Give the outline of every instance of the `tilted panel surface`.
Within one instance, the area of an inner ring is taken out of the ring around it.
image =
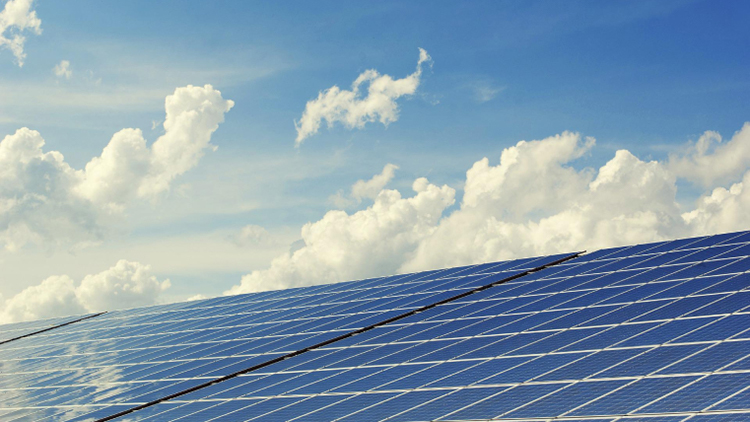
[[[91,314],[84,314],[86,315],[70,316],[23,322],[4,324],[0,325],[0,345],[18,339],[37,333],[41,331],[45,331],[91,316]]]
[[[629,420],[706,422],[750,420],[750,254],[750,233],[730,234],[602,250],[490,288],[237,377],[130,414],[116,421],[317,421],[552,420],[625,421]]]
[[[36,420],[41,421],[91,420],[112,415],[272,360],[473,289],[548,264],[564,256],[553,256],[470,266],[341,283],[218,298],[200,301],[113,312],[58,329],[0,345],[0,421]]]

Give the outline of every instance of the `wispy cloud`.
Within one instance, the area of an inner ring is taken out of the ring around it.
[[[0,104],[0,108],[8,108],[3,113],[11,116],[12,121],[22,121],[28,110],[36,112],[40,110],[65,112],[86,110],[135,111],[143,110],[152,111],[163,107],[162,100],[170,91],[162,88],[129,87],[125,86],[117,87],[103,86],[97,87],[95,83],[85,87],[72,84],[45,84],[29,82],[16,82],[0,82],[0,96],[5,104]]]
[[[53,69],[53,73],[59,78],[71,79],[73,73],[70,67],[70,62],[67,60],[62,60],[59,64],[55,65]]]
[[[36,12],[32,10],[33,0],[10,0],[5,3],[4,9],[0,13],[0,47],[10,50],[14,56],[19,67],[23,66],[26,55],[24,51],[24,46],[26,38],[21,34],[28,32],[38,35],[42,33],[41,26],[41,21],[37,16]]]
[[[297,134],[295,143],[298,147],[305,139],[317,133],[324,119],[330,128],[335,123],[341,123],[349,129],[363,128],[366,123],[378,121],[386,126],[391,123],[397,121],[399,112],[396,100],[402,96],[414,94],[420,84],[423,64],[431,63],[431,59],[425,50],[420,48],[420,53],[416,71],[405,78],[394,80],[390,75],[381,75],[378,71],[371,69],[364,72],[353,82],[351,90],[343,90],[336,86],[321,91],[316,99],[307,102],[305,109],[299,121],[295,122]],[[364,97],[360,88],[367,85],[367,95]]]
[[[505,86],[498,86],[488,79],[479,79],[469,84],[468,86],[474,100],[480,103],[488,102],[494,99],[497,95],[505,90]]]
[[[381,173],[374,176],[368,180],[359,180],[353,184],[348,195],[341,191],[329,198],[329,201],[335,206],[339,208],[349,208],[357,205],[361,203],[363,199],[375,199],[377,196],[392,179],[395,175],[395,171],[400,167],[391,163],[385,165]]]
[[[48,125],[71,127],[93,127],[101,122],[81,118],[83,112],[157,112],[163,108],[163,99],[177,86],[210,84],[227,88],[269,77],[294,67],[296,62],[280,53],[249,48],[237,50],[218,50],[197,59],[193,53],[179,54],[165,46],[146,43],[104,39],[100,40],[56,40],[64,51],[73,50],[86,59],[71,59],[68,69],[73,72],[68,83],[61,83],[57,77],[41,80],[30,74],[11,75],[7,78],[0,78],[0,115],[3,120],[20,126],[38,124],[40,118]]]
[[[239,232],[235,233],[228,237],[230,241],[241,247],[259,245],[267,243],[270,239],[270,234],[264,227],[257,225],[250,224],[241,228]]]

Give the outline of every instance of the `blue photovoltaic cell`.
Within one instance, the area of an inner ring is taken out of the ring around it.
[[[730,338],[748,338],[742,336],[741,333],[746,332],[750,327],[750,314],[734,314],[726,316],[719,317],[718,321],[714,322],[681,337],[680,341],[684,342],[715,341]]]
[[[750,231],[601,250],[433,306],[438,302],[560,257],[489,264],[213,300],[115,313],[59,329],[58,338],[50,332],[33,341],[24,339],[11,348],[0,348],[0,357],[25,369],[10,373],[23,376],[28,387],[2,390],[6,410],[34,412],[51,420],[66,420],[96,412],[98,418],[124,410],[118,403],[141,403],[225,374],[222,368],[242,369],[325,341],[425,305],[426,309],[258,368],[118,417],[116,421],[245,421],[331,421],[523,420],[531,417],[540,420],[658,421],[709,420],[726,416],[741,420],[750,418],[747,388],[750,383],[750,274]],[[103,375],[96,365],[116,371],[116,377],[94,385]],[[72,366],[69,372],[49,366],[53,364],[97,362],[93,365]],[[32,400],[23,388],[44,386]],[[70,353],[73,343],[82,349],[79,355]]]
[[[738,392],[733,395],[729,396],[723,401],[721,401],[711,407],[711,410],[741,410],[747,408],[747,404],[750,400],[750,386],[747,386],[746,388]]]
[[[654,401],[658,400],[671,392],[683,387],[687,384],[696,380],[698,377],[687,377],[645,378],[635,380],[626,386],[607,395],[604,395],[591,403],[569,413],[576,416],[591,415],[604,415],[609,414],[618,415],[622,415],[634,412]]]
[[[571,410],[583,405],[627,383],[625,380],[617,380],[613,381],[581,382],[573,384],[550,395],[536,401],[528,403],[525,406],[502,416],[520,418],[529,417],[552,417],[567,413]]]
[[[465,388],[445,391],[445,394],[434,400],[424,403],[415,403],[413,408],[394,417],[386,420],[393,421],[422,421],[437,420],[442,416],[457,411],[466,406],[467,403],[473,403],[506,390],[505,388]]]
[[[750,342],[746,341],[727,341],[717,344],[712,344],[708,347],[701,348],[699,353],[696,353],[670,366],[663,369],[658,373],[667,374],[697,372],[713,372],[744,358],[750,353]]]
[[[438,390],[430,390],[428,391],[416,391],[408,392],[389,400],[379,403],[355,413],[351,414],[339,420],[346,421],[355,421],[359,422],[378,421],[388,418],[413,408],[415,404],[429,401],[446,394],[446,391]]]
[[[602,377],[643,376],[653,373],[659,372],[664,366],[664,362],[678,362],[687,357],[704,349],[707,346],[698,344],[690,344],[667,347],[658,347],[647,349],[630,349],[640,353],[636,356],[621,362],[598,375]],[[681,373],[689,373],[694,371],[684,371]]]
[[[744,412],[740,413],[730,413],[708,414],[698,414],[693,416],[688,419],[684,419],[687,421],[696,422],[735,422],[739,420],[747,420],[748,414]]]
[[[573,363],[563,366],[562,365],[555,370],[539,378],[541,381],[564,380],[571,380],[582,379],[605,370],[622,362],[624,362],[643,352],[642,349],[620,349],[606,350],[589,354],[588,356]]]
[[[684,411],[699,411],[711,406],[724,398],[734,394],[746,388],[748,379],[747,374],[742,373],[740,374],[713,374],[700,379],[676,393],[668,395],[644,408],[642,412],[668,412],[681,410]]]
[[[677,341],[685,334],[694,332],[702,327],[710,324],[718,318],[707,317],[707,318],[678,319],[661,322],[659,325],[620,343],[620,346],[641,346],[658,345],[664,343]]]
[[[469,401],[469,406],[448,415],[445,419],[461,420],[484,419],[494,418],[501,415],[505,414],[525,405],[531,401],[539,399],[566,386],[566,384],[548,384],[522,385],[510,388],[498,394],[479,402]]]
[[[555,354],[545,355],[533,358],[522,364],[479,381],[480,384],[522,383],[540,377],[541,375],[554,370],[584,357],[587,353],[569,353],[567,354]]]

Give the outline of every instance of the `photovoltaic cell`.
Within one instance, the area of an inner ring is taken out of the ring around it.
[[[685,421],[742,420],[750,418],[750,318],[749,305],[750,233],[744,232],[600,250],[484,289],[472,289],[556,258],[506,262],[243,296],[113,313],[18,342],[14,347],[0,348],[0,358],[24,368],[13,373],[27,378],[22,388],[0,390],[11,395],[5,410],[45,420],[96,420],[157,396],[160,402],[118,417],[116,421],[242,421],[249,420],[350,421],[511,420]],[[295,351],[284,359],[165,400],[163,395],[224,374]],[[24,393],[34,386],[49,388],[32,401]],[[70,371],[49,368],[54,363],[74,364]],[[106,374],[100,367],[116,373],[116,377],[95,383]],[[352,331],[357,333],[324,344],[320,343]],[[405,316],[383,324],[379,323],[395,315]],[[404,313],[426,305],[419,312]]]

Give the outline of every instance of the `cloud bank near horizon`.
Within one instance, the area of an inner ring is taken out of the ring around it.
[[[67,275],[59,275],[48,277],[38,285],[28,287],[13,297],[3,301],[0,296],[0,323],[7,323],[48,318],[66,315],[72,315],[158,304],[160,293],[169,288],[171,284],[169,280],[158,280],[151,272],[150,266],[121,259],[113,266],[99,273],[85,276],[78,284]]]
[[[328,211],[321,220],[306,224],[301,231],[303,246],[274,259],[269,268],[248,273],[227,294],[263,291],[519,257],[654,241],[750,228],[750,122],[746,124],[725,144],[716,132],[707,132],[695,143],[662,161],[643,161],[624,148],[598,169],[575,169],[574,161],[594,149],[597,141],[572,132],[566,132],[540,140],[521,141],[503,151],[498,164],[492,165],[488,158],[481,159],[468,169],[459,208],[446,215],[446,209],[455,202],[456,190],[448,186],[438,187],[422,177],[413,183],[414,196],[404,198],[398,191],[384,188],[396,168],[386,168],[372,179],[381,191],[362,196],[374,197],[373,204],[352,214],[339,210]],[[685,180],[706,190],[694,204],[678,203],[678,180]],[[369,182],[360,181],[354,186],[363,186]]]
[[[304,286],[519,257],[646,242],[747,229],[750,225],[750,165],[727,170],[737,155],[743,154],[750,143],[750,124],[745,124],[730,140],[707,151],[701,144],[707,135],[716,143],[717,137],[711,132],[664,161],[643,161],[625,149],[617,151],[612,158],[597,169],[576,169],[572,164],[597,146],[595,140],[569,131],[540,140],[522,141],[502,152],[499,162],[493,165],[487,157],[477,161],[467,171],[459,208],[446,212],[456,201],[456,189],[446,185],[438,186],[421,177],[413,181],[411,197],[385,186],[394,178],[397,167],[391,163],[371,179],[358,181],[352,186],[350,197],[374,201],[370,206],[350,214],[341,210],[328,211],[319,221],[307,223],[301,230],[302,246],[275,258],[268,269],[250,272],[224,294],[236,294]],[[159,281],[145,264],[120,260],[113,268],[85,277],[79,284],[67,276],[52,276],[4,301],[0,297],[0,323],[155,304],[170,285],[169,280]],[[687,179],[702,184],[713,165],[723,166],[708,179],[721,180],[731,172],[740,180],[728,185],[708,188],[692,206],[678,203],[678,179]],[[269,234],[261,226],[247,225],[231,240],[241,245],[266,241]],[[200,294],[190,299],[206,298]]]

